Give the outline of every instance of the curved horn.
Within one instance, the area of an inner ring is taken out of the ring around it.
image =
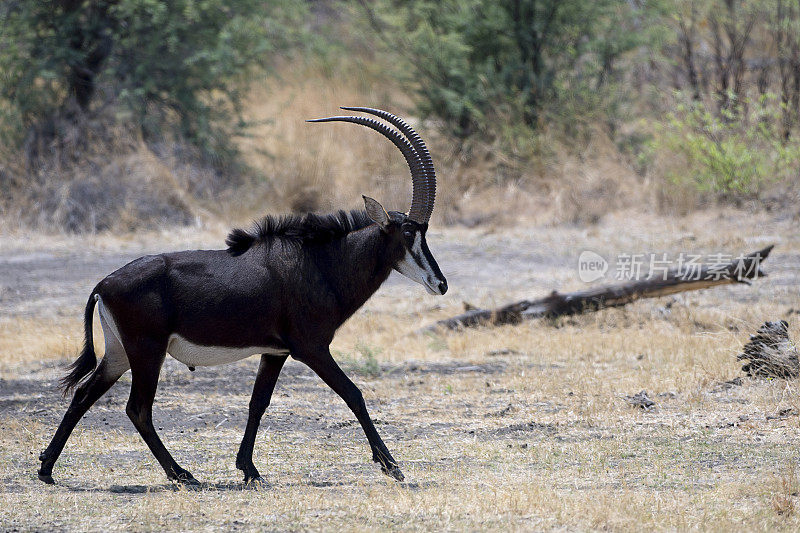
[[[407,137],[420,159],[425,174],[419,178],[414,177],[411,207],[409,211],[409,218],[421,224],[426,224],[429,220],[434,206],[436,189],[436,176],[433,162],[426,144],[413,128],[402,119],[393,114],[383,110],[365,107],[341,107],[341,109],[367,113],[383,118],[396,127]]]
[[[408,165],[411,172],[413,187],[411,207],[409,218],[420,223],[426,223],[427,219],[422,216],[427,212],[428,219],[432,208],[432,194],[431,197],[430,208],[426,211],[420,208],[430,205],[427,202],[429,188],[424,187],[426,173],[419,155],[409,140],[396,130],[383,123],[369,117],[353,116],[335,116],[324,118],[307,120],[307,122],[330,122],[337,121],[354,123],[368,127],[382,134],[394,143],[401,151]],[[412,216],[413,212],[417,214],[419,218]],[[416,205],[418,211],[414,211]],[[433,191],[435,195],[435,186]]]

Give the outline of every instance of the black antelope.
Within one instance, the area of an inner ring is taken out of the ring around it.
[[[250,403],[246,428],[236,459],[236,467],[244,472],[245,483],[262,480],[252,460],[256,432],[288,355],[308,366],[347,403],[365,431],[375,462],[391,477],[403,481],[403,474],[375,428],[359,389],[342,371],[330,354],[329,346],[337,329],[372,296],[394,269],[425,287],[430,294],[445,294],[448,285],[426,243],[426,232],[434,203],[436,180],[432,160],[424,142],[403,120],[387,112],[369,108],[343,108],[375,115],[395,127],[366,116],[335,116],[310,122],[341,121],[364,125],[384,135],[400,149],[411,171],[413,191],[409,213],[388,212],[375,200],[364,196],[365,209],[328,215],[265,217],[251,230],[234,229],[226,239],[227,249],[186,251],[141,257],[100,280],[89,296],[84,315],[85,347],[62,381],[65,394],[77,386],[70,405],[48,447],[40,456],[39,479],[53,484],[52,469],[75,425],[93,404],[130,368],[132,382],[126,413],[170,479],[187,484],[197,484],[191,473],[177,464],[155,431],[151,416],[159,375],[166,353],[190,367],[220,365],[261,353],[261,359]],[[107,348],[98,366],[93,345],[92,324],[95,305],[98,309]]]

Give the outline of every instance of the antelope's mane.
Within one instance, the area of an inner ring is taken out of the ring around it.
[[[363,210],[357,210],[347,211],[341,210],[335,213],[327,214],[306,213],[275,216],[268,215],[255,222],[249,230],[238,228],[233,229],[226,238],[227,251],[234,256],[241,255],[256,244],[278,239],[301,244],[320,244],[330,242],[343,237],[349,233],[370,226],[373,222]]]

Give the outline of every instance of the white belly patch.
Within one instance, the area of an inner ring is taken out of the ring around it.
[[[285,355],[289,354],[288,350],[271,347],[248,347],[238,348],[198,345],[191,342],[177,334],[172,334],[169,338],[167,352],[174,358],[190,367],[201,366],[213,366],[237,361],[256,354]]]

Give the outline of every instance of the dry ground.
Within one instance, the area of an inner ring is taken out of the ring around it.
[[[361,430],[344,404],[301,364],[287,364],[257,440],[255,461],[270,484],[258,490],[244,489],[234,463],[256,366],[255,358],[234,365],[190,371],[170,360],[164,369],[155,408],[156,425],[177,460],[205,484],[198,492],[171,486],[123,412],[130,381],[126,375],[88,414],[73,435],[55,469],[56,486],[45,486],[36,479],[37,455],[45,447],[67,405],[54,388],[57,379],[82,342],[79,319],[86,295],[101,276],[142,252],[221,244],[222,230],[182,231],[129,238],[0,237],[0,530],[126,529],[339,530],[611,529],[794,530],[800,528],[797,466],[800,440],[800,403],[796,382],[744,380],[738,387],[724,384],[741,374],[734,355],[763,320],[788,319],[793,340],[800,337],[800,242],[796,220],[718,211],[677,219],[622,212],[588,228],[562,226],[432,230],[429,242],[452,286],[446,297],[427,296],[421,288],[395,276],[341,331],[334,345],[338,359],[362,388],[375,422],[406,474],[406,483],[392,482],[372,464]],[[411,334],[422,325],[460,311],[463,301],[485,306],[582,286],[575,268],[579,252],[587,248],[609,257],[622,252],[750,252],[773,242],[778,245],[764,268],[771,274],[753,285],[719,288],[569,319],[430,336]],[[648,412],[629,406],[623,398],[645,388],[657,406]]]

